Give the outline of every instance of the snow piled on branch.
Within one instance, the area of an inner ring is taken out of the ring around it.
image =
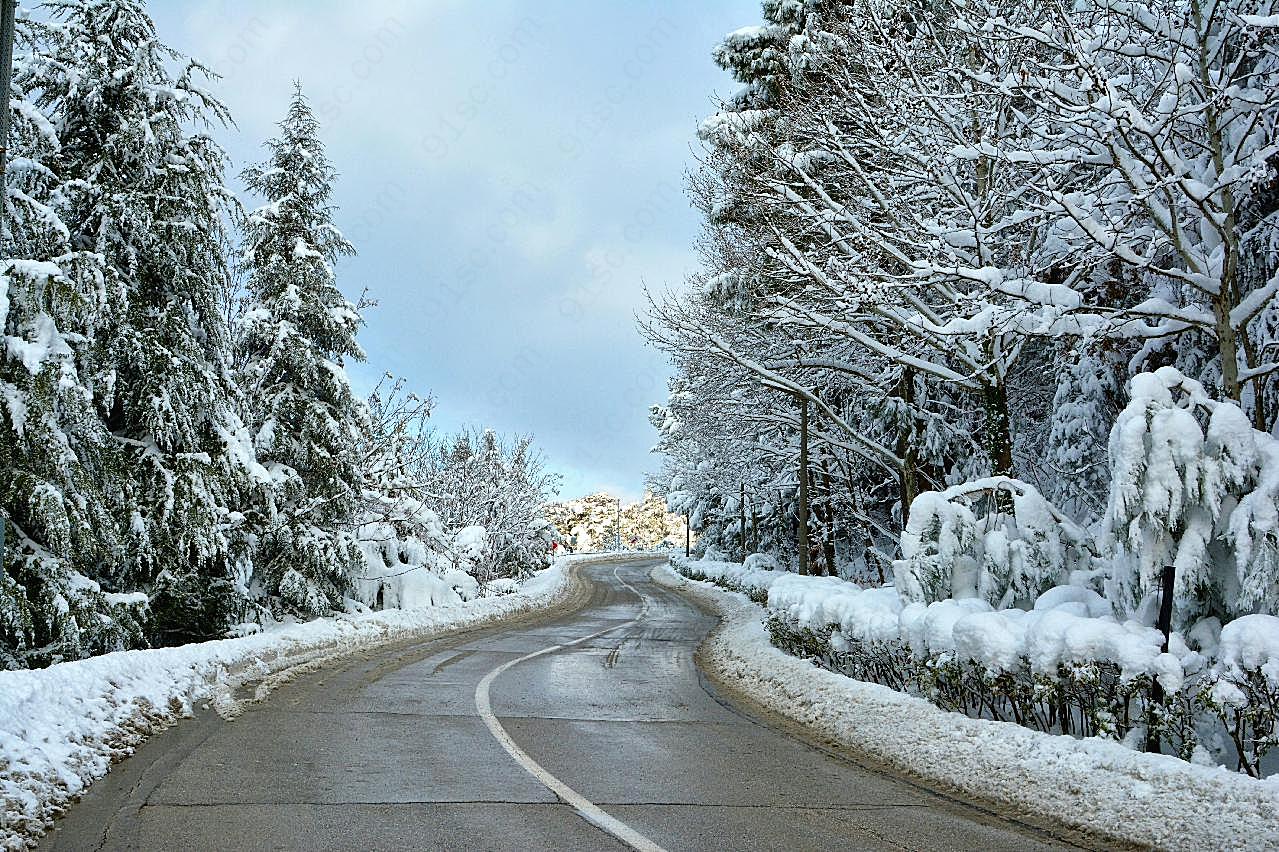
[[[773,646],[760,618],[760,610],[742,595],[688,582],[663,565],[652,575],[659,584],[681,589],[719,613],[725,620],[702,648],[701,661],[722,680],[754,697],[768,708],[813,730],[816,734],[862,752],[933,784],[1117,840],[1171,849],[1230,848],[1279,848],[1279,778],[1257,780],[1223,769],[1193,765],[1169,756],[1134,752],[1111,740],[1042,734],[1010,723],[971,718],[942,710],[919,698],[822,670]]]
[[[258,683],[256,699],[301,671],[392,642],[489,624],[502,618],[553,606],[568,595],[576,580],[569,568],[606,557],[564,557],[522,585],[518,593],[451,605],[324,618],[250,636],[168,648],[117,652],[37,670],[0,671],[0,848],[21,848],[45,831],[51,821],[117,761],[129,755],[148,736],[193,713],[196,704],[207,703],[228,718],[239,712],[234,692],[245,683]]]
[[[1074,571],[1089,568],[1088,533],[1055,509],[1032,485],[1007,477],[991,477],[958,485],[941,492],[923,492],[912,502],[908,524],[901,537],[903,559],[894,563],[895,584],[909,600],[928,603],[951,598],[980,598],[995,607],[1027,606]],[[974,510],[983,503],[989,507],[984,515]]]
[[[1135,376],[1130,383],[1130,402],[1115,422],[1110,438],[1112,481],[1103,540],[1116,551],[1108,596],[1131,609],[1158,587],[1162,565],[1176,566],[1175,613],[1178,624],[1216,613],[1212,609],[1223,605],[1228,617],[1257,611],[1279,614],[1279,440],[1253,428],[1241,408],[1231,403],[1212,400],[1200,383],[1185,377],[1171,366]]]

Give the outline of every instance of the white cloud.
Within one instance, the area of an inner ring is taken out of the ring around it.
[[[232,110],[239,128],[222,136],[238,167],[263,155],[260,146],[282,115],[294,79],[302,79],[324,123],[324,139],[338,172],[339,222],[358,243],[360,255],[339,266],[343,289],[353,296],[367,286],[383,306],[370,313],[362,342],[370,355],[369,374],[390,368],[437,397],[437,422],[446,427],[480,419],[504,432],[532,432],[566,477],[566,491],[593,492],[606,484],[638,498],[654,435],[646,420],[647,406],[664,396],[665,367],[635,331],[634,315],[644,307],[643,284],[659,290],[678,285],[696,262],[691,247],[699,226],[681,191],[695,119],[709,111],[711,90],[732,87],[708,60],[716,37],[758,17],[757,0],[720,0],[696,5],[551,2],[534,5],[507,0],[476,4],[459,0],[313,0],[151,0],[163,39],[226,75],[216,89]]]

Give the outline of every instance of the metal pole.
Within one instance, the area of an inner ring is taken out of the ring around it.
[[[617,504],[616,546],[615,550],[620,553],[621,549],[621,498],[617,497]]]
[[[17,0],[0,0],[0,189],[4,189],[4,195],[0,199],[0,237],[3,237],[7,202],[6,169],[7,165],[10,122],[10,103],[15,19]]]
[[[800,427],[799,493],[798,543],[799,552],[799,574],[809,575],[808,514],[808,487],[807,482],[808,460],[808,398],[801,398]]]

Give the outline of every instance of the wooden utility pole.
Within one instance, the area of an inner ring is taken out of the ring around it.
[[[801,397],[800,426],[800,449],[798,494],[799,494],[798,540],[799,556],[799,574],[804,575],[810,574],[809,559],[808,526],[808,486],[807,482],[808,466],[808,400]]]
[[[822,485],[825,497],[824,512],[824,532],[822,544],[827,573],[831,576],[838,576],[837,564],[834,498],[828,458],[823,457],[821,466]]]
[[[17,0],[0,0],[0,186],[6,194],[0,197],[0,238],[3,238],[6,215],[7,197],[6,172],[8,157],[8,147],[10,123],[10,102],[15,20]]]

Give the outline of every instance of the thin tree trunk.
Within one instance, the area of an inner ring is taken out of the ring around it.
[[[1227,286],[1227,282],[1223,281],[1223,291],[1213,302],[1216,335],[1218,343],[1221,369],[1223,395],[1237,403],[1241,402],[1242,390],[1239,377],[1238,348],[1235,330],[1230,320],[1231,301]]]
[[[1002,381],[997,384],[983,386],[983,396],[986,440],[995,475],[1013,476],[1013,468],[1011,422],[1009,412],[1006,386]]]
[[[908,522],[911,504],[918,494],[917,451],[914,439],[913,419],[914,389],[912,368],[904,367],[899,384],[898,395],[904,405],[908,422],[899,432],[897,447],[897,456],[903,460],[902,472],[899,480],[900,490],[901,513],[903,526]]]
[[[826,500],[826,529],[824,539],[824,552],[829,576],[838,576],[836,557],[836,535],[834,501],[831,476],[827,460],[823,458],[821,467],[823,484]]]
[[[809,505],[808,497],[808,399],[801,399],[800,426],[800,454],[798,479],[799,511],[797,532],[799,555],[799,574],[804,575],[810,574],[809,557],[808,524]]]

